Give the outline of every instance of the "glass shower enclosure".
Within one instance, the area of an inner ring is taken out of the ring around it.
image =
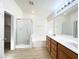
[[[17,37],[16,44],[16,48],[27,48],[32,47],[32,41],[31,37],[32,33],[32,20],[30,19],[18,19],[17,22],[17,28],[16,26],[17,30]]]

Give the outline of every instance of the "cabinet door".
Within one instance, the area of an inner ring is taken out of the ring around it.
[[[46,40],[46,47],[49,52],[50,52],[50,39],[47,35]]]
[[[73,52],[67,48],[60,44],[58,44],[58,59],[78,59],[78,55]]]
[[[50,49],[52,58],[55,59],[57,59],[57,42],[52,39],[51,40],[50,46],[51,48]]]
[[[60,49],[58,49],[58,59],[71,59],[65,52]]]

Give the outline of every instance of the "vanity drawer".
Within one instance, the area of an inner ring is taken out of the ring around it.
[[[57,45],[55,45],[51,43],[51,48],[52,50],[57,51]]]
[[[56,57],[51,51],[51,55],[52,59],[57,59],[57,55]]]
[[[55,40],[51,39],[51,43],[54,45],[57,45],[57,42]]]
[[[56,58],[57,55],[57,51],[56,51],[51,48],[51,52]]]
[[[57,59],[57,49],[58,43],[52,39],[51,40],[50,46],[51,48],[50,49],[52,58],[55,59]]]
[[[47,35],[46,40],[46,47],[49,52],[50,52],[50,39]]]
[[[50,40],[50,37],[46,36],[46,39],[49,40]]]
[[[56,53],[57,49],[57,42],[51,39],[51,42],[50,47],[51,45],[51,50],[54,50]]]

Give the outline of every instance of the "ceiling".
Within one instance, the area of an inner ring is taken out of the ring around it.
[[[24,13],[28,14],[32,14],[39,15],[47,17],[52,11],[53,13],[53,9],[54,3],[56,0],[15,0],[16,2],[20,7],[23,11]],[[29,2],[29,1],[33,1],[34,3],[34,5],[30,5]]]

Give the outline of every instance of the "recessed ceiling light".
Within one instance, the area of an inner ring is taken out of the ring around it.
[[[66,15],[66,13],[62,14],[65,15]]]
[[[33,10],[32,13],[35,13]]]

